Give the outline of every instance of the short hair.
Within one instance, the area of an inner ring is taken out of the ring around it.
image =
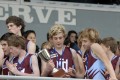
[[[85,28],[87,29],[83,30],[79,36],[79,39],[86,38],[87,38],[92,42],[98,42],[99,38],[99,33],[93,28]]]
[[[56,35],[60,33],[63,33],[64,37],[66,36],[65,27],[63,25],[59,24],[56,24],[52,26],[49,31],[49,37],[51,38]]]
[[[114,54],[116,52],[117,48],[118,45],[116,40],[112,37],[107,37],[103,39],[101,43],[105,45],[106,47],[110,47],[110,49]]]
[[[14,23],[15,25],[20,26],[21,25],[22,26],[21,31],[22,35],[23,34],[25,27],[25,25],[23,19],[19,18],[21,17],[13,16],[11,16],[6,19],[6,24],[10,23]]]
[[[23,36],[13,35],[9,37],[8,40],[8,45],[10,46],[19,47],[20,45],[21,49],[26,50],[26,44],[25,46],[26,42],[26,41],[24,37]]]
[[[14,35],[14,33],[10,33],[8,32],[4,34],[3,34],[0,39],[0,41],[5,40],[3,41],[7,41],[10,36]]]
[[[28,35],[31,33],[35,34],[36,37],[36,34],[34,30],[28,30],[24,32],[23,35],[27,40]]]

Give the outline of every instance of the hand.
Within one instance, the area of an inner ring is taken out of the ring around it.
[[[115,79],[111,78],[108,80],[117,80],[119,79]]]
[[[14,74],[17,74],[18,70],[16,67],[18,65],[10,63],[9,61],[6,61],[6,66],[8,67],[9,71],[10,71]]]
[[[49,60],[47,64],[47,66],[53,68],[51,69],[55,68],[54,62],[51,60]]]
[[[74,78],[76,74],[76,70],[70,67],[69,66],[68,73],[70,76],[74,76]]]
[[[48,74],[51,74],[55,66],[52,60],[49,60],[46,64],[44,71],[41,73],[41,76],[48,76]]]

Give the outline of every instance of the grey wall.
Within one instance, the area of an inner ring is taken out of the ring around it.
[[[87,27],[92,27],[98,30],[100,34],[100,35],[102,38],[105,37],[110,36],[114,37],[118,40],[120,40],[120,12],[103,11],[95,10],[76,9],[71,9],[74,11],[68,11],[69,14],[70,12],[71,18],[70,16],[70,20],[67,20],[65,17],[66,22],[70,23],[73,19],[76,19],[76,22],[72,24],[66,24],[61,22],[65,27],[67,31],[72,30],[76,30],[78,32]],[[5,16],[7,13],[9,17],[11,15],[15,15],[19,16],[24,19],[26,23],[26,30],[31,29],[35,30],[37,34],[37,42],[39,46],[40,46],[42,42],[46,41],[46,34],[51,26],[57,21],[59,17],[63,17],[58,15],[60,13],[56,10],[54,10],[49,17],[49,19],[46,23],[40,22],[38,17],[39,13],[37,16],[35,9],[31,8],[34,6],[28,6],[27,4],[27,6],[30,10],[29,14],[27,15],[31,15],[29,16],[33,17],[33,21],[31,22],[30,23],[28,18],[26,18],[26,21],[25,19],[26,15],[25,14],[21,14],[15,11],[13,10],[17,10],[12,7],[8,7],[8,11],[5,11],[5,6],[4,8],[2,4],[0,4],[0,6],[3,10],[3,11],[0,8],[0,13],[2,12],[5,13],[0,15],[0,36],[6,32],[7,32],[7,29],[5,24],[5,20],[7,17],[7,15],[5,19],[3,19],[1,18]],[[47,9],[43,10],[44,16],[47,12]],[[21,9],[18,11],[22,12],[23,10]],[[74,12],[75,10],[75,15],[71,12]],[[16,5],[14,6],[18,6],[20,5]],[[25,6],[23,5],[22,5],[23,7]],[[65,13],[66,15],[67,13],[67,12]],[[64,9],[63,7],[62,9]],[[17,15],[19,14],[21,15]],[[69,8],[70,10],[70,7]],[[28,22],[27,20],[28,19]]]

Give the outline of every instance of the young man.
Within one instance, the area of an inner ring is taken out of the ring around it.
[[[82,31],[81,35],[79,35],[81,42],[83,47],[86,51],[85,55],[84,53],[84,58],[86,59],[85,63],[86,71],[86,78],[92,79],[95,80],[106,80],[104,76],[105,68],[105,66],[108,71],[110,75],[110,80],[117,80],[116,75],[115,77],[115,73],[112,66],[110,61],[102,48],[97,42],[99,38],[99,34],[98,33],[95,29],[91,28],[86,28],[86,29]]]
[[[22,36],[23,32],[24,32],[25,26],[24,21],[19,17],[15,16],[11,16],[7,18],[6,21],[7,29],[8,27],[8,32],[13,33],[17,35]],[[34,43],[31,41],[29,41],[26,46],[27,46],[27,52],[31,54],[35,53],[36,47],[35,43]]]
[[[56,24],[52,26],[49,31],[49,36],[51,40],[52,45],[54,46],[49,52],[51,56],[51,60],[52,59],[54,63],[56,68],[61,69],[62,69],[66,72],[70,73],[69,75],[71,75],[73,77],[78,77],[83,78],[84,76],[84,68],[82,60],[80,56],[79,57],[75,50],[65,46],[64,43],[64,42],[66,35],[64,26],[63,26],[59,24]],[[74,72],[76,74],[71,73]]]
[[[11,62],[10,64],[10,61],[6,61],[6,64],[8,68],[11,72],[12,74],[22,76],[40,76],[38,65],[37,57],[35,55],[31,54],[29,54],[29,53],[24,50],[26,50],[25,43],[25,39],[21,36],[15,35],[13,35],[8,38],[8,43],[11,55],[15,57],[12,64]]]
[[[6,62],[7,60],[11,62],[12,62],[13,58],[10,54],[9,51],[8,42],[7,41],[10,36],[15,35],[12,33],[6,33],[3,35],[2,36],[0,39],[0,44],[2,45],[1,50],[2,48],[3,52],[4,55],[1,54],[0,57],[2,57],[0,60],[0,66],[2,66],[2,75],[9,75],[9,71],[7,67],[6,66]]]
[[[107,37],[103,39],[101,43],[101,45],[103,49],[107,55],[112,64],[114,70],[115,70],[117,78],[120,79],[120,70],[119,67],[120,69],[120,64],[117,63],[120,63],[120,59],[119,56],[116,56],[115,53],[117,49],[117,45],[118,47],[117,42],[113,37]],[[108,78],[109,78],[109,75],[105,76]]]

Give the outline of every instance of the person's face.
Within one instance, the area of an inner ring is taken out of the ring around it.
[[[92,43],[91,42],[88,38],[84,37],[85,38],[82,38],[81,44],[82,42],[82,46],[85,50],[89,49]]]
[[[0,42],[1,43],[4,54],[7,55],[9,54],[9,49],[7,41],[3,40]]]
[[[7,24],[8,32],[10,32],[16,34],[16,35],[19,34],[20,30],[21,30],[21,26],[18,26],[13,23],[9,23]]]
[[[65,38],[63,34],[64,33],[60,33],[52,37],[52,42],[54,47],[59,49],[63,47],[64,40]]]
[[[70,38],[70,39],[71,42],[75,42],[76,40],[76,34],[75,33],[71,33]]]
[[[36,43],[36,37],[34,33],[30,33],[27,38],[27,40],[29,40],[35,43]]]
[[[19,50],[18,48],[13,46],[9,46],[10,51],[11,55],[15,57],[19,56],[20,52],[20,48]]]

